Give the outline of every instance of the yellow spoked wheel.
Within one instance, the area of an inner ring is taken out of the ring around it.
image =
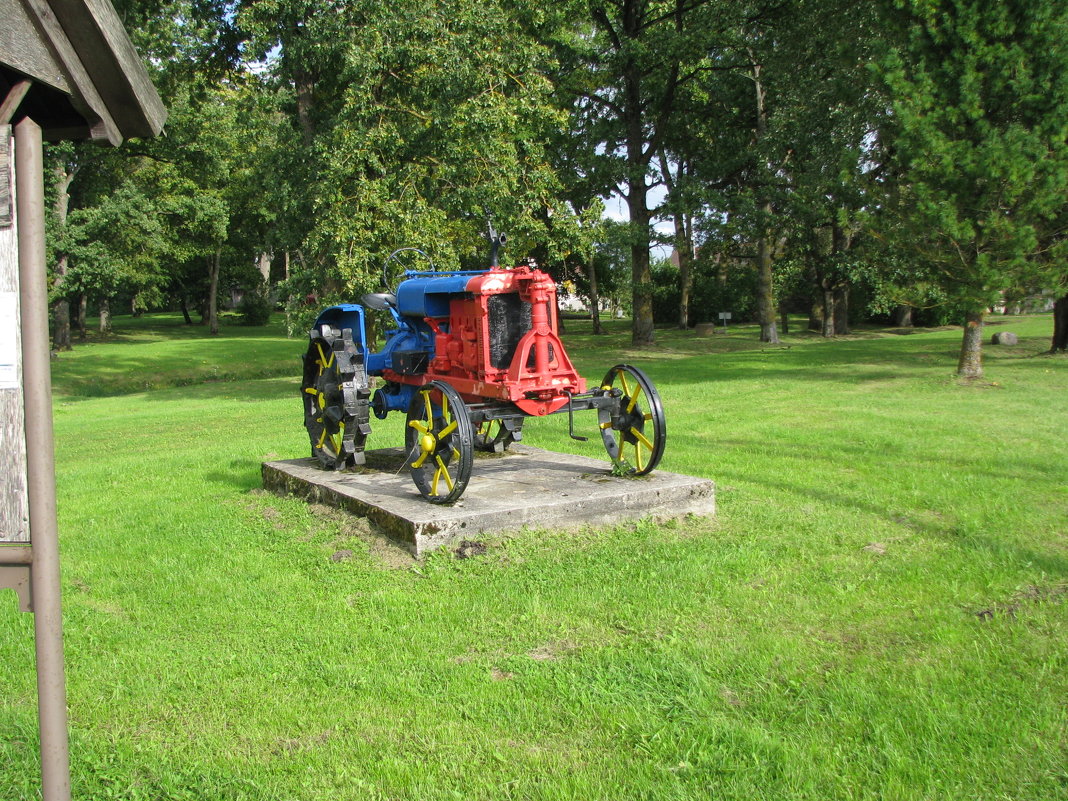
[[[466,406],[456,391],[446,383],[435,381],[419,388],[412,399],[407,416],[406,437],[407,463],[415,483],[421,494],[431,503],[449,503],[458,499],[466,488],[471,474],[473,459],[473,430]]]
[[[601,389],[618,398],[618,404],[598,411],[600,432],[607,451],[617,469],[630,474],[644,475],[655,469],[663,454],[666,438],[665,417],[660,397],[651,381],[644,372],[630,365],[620,364],[610,369],[602,383]]]
[[[484,452],[503,453],[514,442],[521,440],[522,436],[521,431],[524,417],[514,417],[483,420],[476,429],[474,443],[476,449]]]

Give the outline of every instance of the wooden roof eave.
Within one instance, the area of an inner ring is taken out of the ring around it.
[[[153,137],[161,132],[168,113],[112,4],[106,0],[48,0],[50,6],[84,68],[93,76],[98,95],[123,136]],[[22,0],[40,4],[44,0]]]
[[[121,143],[124,137],[88,74],[82,62],[49,5],[41,0],[21,0],[22,4],[45,38],[72,85],[70,97],[71,103],[87,122],[91,139],[105,141],[116,146]]]

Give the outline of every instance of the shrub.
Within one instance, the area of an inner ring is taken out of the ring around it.
[[[248,326],[264,326],[269,322],[273,309],[273,301],[267,288],[263,287],[246,292],[238,305],[238,310],[241,316],[241,324]]]

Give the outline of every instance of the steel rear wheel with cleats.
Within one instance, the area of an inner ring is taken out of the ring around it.
[[[598,410],[599,427],[606,450],[616,469],[627,474],[644,475],[655,469],[662,457],[666,440],[666,424],[661,399],[652,382],[642,370],[627,364],[618,364],[609,370],[602,382],[601,389],[618,397],[618,405]]]
[[[350,331],[341,332],[324,325],[321,330],[312,330],[308,350],[304,356],[304,374],[301,389],[305,415],[305,426],[309,434],[312,456],[318,459],[324,468],[338,470],[363,461],[363,448],[369,428],[369,384],[360,355],[352,340]]]
[[[414,481],[421,494],[432,503],[452,503],[462,495],[469,482],[473,461],[473,429],[466,406],[456,391],[445,382],[433,381],[419,388],[414,395],[409,407],[405,432],[406,462]]]

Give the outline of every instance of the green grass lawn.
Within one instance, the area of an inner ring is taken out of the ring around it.
[[[299,340],[286,340],[280,330],[226,326],[216,339],[162,315],[119,320],[114,340],[87,344],[53,362],[57,461],[74,796],[85,799],[1030,799],[1068,800],[1068,358],[1043,355],[1052,328],[1049,315],[997,321],[1021,336],[1018,347],[986,347],[986,380],[967,384],[953,379],[960,329],[896,332],[873,329],[831,342],[806,333],[786,335],[783,348],[762,346],[746,325],[709,338],[663,329],[653,350],[632,352],[622,323],[605,338],[572,321],[564,338],[577,367],[592,381],[623,359],[646,369],[664,396],[669,434],[663,468],[717,481],[718,517],[570,531],[533,531],[487,540],[487,554],[463,560],[441,551],[418,564],[353,520],[259,491],[261,461],[307,455],[299,398]],[[32,616],[18,613],[13,593],[0,594],[0,799],[35,798],[38,778]],[[598,443],[568,440],[564,418],[531,420],[523,432],[528,444],[604,457]],[[372,433],[372,448],[398,445],[403,423],[396,414]],[[592,415],[576,425],[596,439]],[[340,548],[356,552],[349,561],[330,560]]]

